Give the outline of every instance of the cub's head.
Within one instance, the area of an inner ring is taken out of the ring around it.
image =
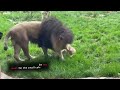
[[[76,49],[69,44],[67,44],[66,47],[67,52],[71,55],[75,54],[76,53]]]

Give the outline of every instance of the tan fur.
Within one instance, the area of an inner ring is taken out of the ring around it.
[[[41,22],[37,21],[33,21],[29,22],[25,22],[18,24],[11,28],[7,35],[6,36],[4,44],[4,49],[7,50],[8,45],[7,47],[9,37],[11,37],[11,39],[14,49],[14,57],[17,61],[21,61],[19,60],[23,61],[19,58],[19,56],[20,50],[22,49],[25,55],[28,59],[32,59],[33,58],[29,55],[29,51],[28,46],[30,39],[29,41],[29,37],[36,38],[39,36],[37,35],[41,32],[39,30]]]

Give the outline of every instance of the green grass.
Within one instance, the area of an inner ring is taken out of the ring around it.
[[[72,30],[74,35],[74,41],[72,45],[76,48],[77,52],[73,57],[65,56],[65,62],[61,61],[54,57],[49,58],[48,61],[50,61],[50,66],[48,71],[28,71],[30,72],[23,71],[11,72],[7,72],[7,63],[10,62],[14,62],[13,54],[13,50],[10,40],[9,43],[9,47],[8,51],[5,52],[3,49],[3,44],[4,38],[10,27],[11,27],[17,23],[22,21],[39,20],[41,19],[41,15],[40,12],[35,12],[31,15],[27,12],[10,12],[10,14],[4,14],[0,13],[0,31],[4,33],[4,35],[0,41],[0,63],[2,67],[2,71],[5,72],[14,77],[31,78],[70,78],[91,77],[98,77],[102,76],[111,77],[119,77],[120,73],[120,12],[114,12],[108,13],[104,11],[98,11],[94,12],[90,11],[62,11],[64,12],[57,11],[53,11],[52,14],[54,16],[61,20],[64,24]],[[41,49],[37,47],[37,45],[30,44],[30,54],[38,57],[31,62],[39,61],[43,61],[44,59],[43,53]],[[22,51],[20,57],[24,57]],[[51,54],[51,51],[49,51],[49,54]]]

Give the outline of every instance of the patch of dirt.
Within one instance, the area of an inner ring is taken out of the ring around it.
[[[1,72],[0,73],[0,79],[11,79],[13,78]]]
[[[6,73],[0,72],[0,79],[24,79],[22,78],[14,78],[5,74]]]

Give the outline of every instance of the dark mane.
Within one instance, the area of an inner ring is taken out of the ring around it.
[[[61,35],[63,38],[64,36],[64,42],[67,43],[72,43],[73,39],[73,35],[70,30],[63,25],[62,22],[57,19],[53,17],[50,17],[46,19],[41,23],[40,31],[43,33],[40,33],[38,40],[38,43],[39,47],[43,47],[42,46],[52,49],[52,46],[51,37],[53,34],[54,38],[56,38]]]

